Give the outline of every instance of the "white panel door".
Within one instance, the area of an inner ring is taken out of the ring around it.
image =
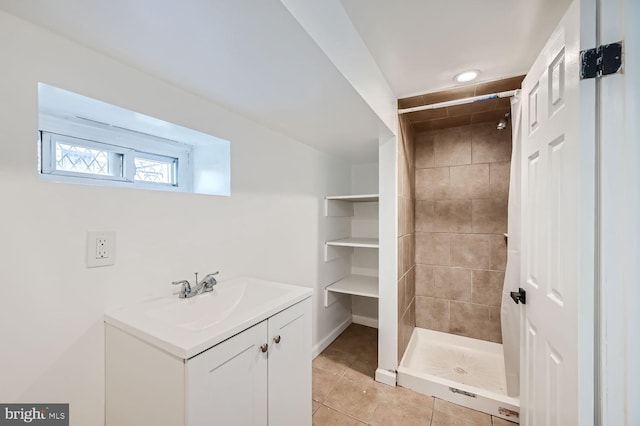
[[[595,173],[593,163],[593,131],[586,130],[595,124],[584,122],[584,111],[595,110],[594,99],[590,96],[592,83],[579,81],[579,62],[581,19],[580,0],[575,0],[540,54],[523,83],[522,96],[523,111],[522,122],[522,281],[526,294],[521,373],[521,423],[528,426],[556,425],[565,426],[583,424],[592,409],[588,401],[589,386],[581,387],[584,380],[591,383],[589,369],[581,368],[584,361],[580,351],[593,351],[593,342],[589,335],[592,330],[593,316],[579,318],[589,300],[588,295],[593,286],[593,274],[583,272],[593,268],[593,251],[589,253],[594,233],[593,214],[593,184]],[[588,325],[584,329],[581,321]]]
[[[268,370],[269,418],[269,425],[276,426],[280,425],[311,426],[311,320],[311,299],[309,298],[271,317],[268,322],[269,336],[269,366]]]
[[[267,425],[267,352],[261,351],[261,345],[266,344],[267,328],[267,320],[258,324],[187,361],[187,425],[192,426],[260,426]]]

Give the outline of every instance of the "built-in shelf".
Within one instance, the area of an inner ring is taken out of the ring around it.
[[[359,275],[350,275],[330,285],[325,288],[325,306],[330,306],[329,293],[339,293],[374,298],[379,298],[378,283],[378,278],[374,277]]]
[[[325,215],[328,217],[354,217],[354,203],[375,202],[379,201],[379,194],[356,194],[354,195],[337,195],[325,197]],[[336,239],[326,242],[324,253],[324,258],[325,262],[348,256],[352,254],[354,248],[379,248],[379,242],[377,238],[367,238],[352,237]]]
[[[348,195],[327,195],[324,200],[325,214],[326,218],[332,218],[330,223],[335,224],[335,230],[330,241],[325,240],[324,249],[324,262],[331,262],[342,258],[342,261],[335,266],[341,275],[351,273],[336,281],[324,288],[324,307],[328,308],[346,297],[340,295],[350,295],[352,304],[352,322],[377,328],[378,322],[373,310],[379,299],[378,281],[376,269],[379,245],[378,232],[379,203],[380,199],[379,194],[371,193],[360,193]]]
[[[357,194],[355,195],[347,195],[325,196],[325,215],[327,216],[342,217],[354,215],[354,203],[375,202],[379,201],[379,194]]]
[[[359,275],[350,275],[325,288],[329,291],[338,293],[377,298],[379,297],[378,288],[378,278],[374,277]]]
[[[379,194],[363,194],[361,195],[350,195],[328,196],[325,198],[328,200],[337,200],[341,201],[360,202],[374,202],[379,201]]]
[[[348,238],[344,238],[335,240],[327,241],[325,245],[332,246],[346,247],[365,248],[379,248],[379,240],[376,238],[361,238],[352,237]]]

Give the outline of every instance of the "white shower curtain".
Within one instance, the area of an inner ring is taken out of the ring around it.
[[[519,394],[520,370],[520,305],[515,303],[510,296],[510,291],[517,291],[520,286],[520,280],[521,206],[521,163],[520,159],[521,145],[521,109],[520,90],[511,99],[512,147],[511,167],[508,206],[508,228],[507,261],[501,308],[501,320],[507,391],[508,396],[517,397]]]

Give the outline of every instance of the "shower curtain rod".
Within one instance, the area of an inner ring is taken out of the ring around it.
[[[500,98],[511,97],[516,93],[516,90],[511,90],[502,92],[484,95],[477,96],[455,100],[448,101],[432,104],[402,109],[398,109],[398,114],[403,114],[407,113],[453,106],[488,100]]]

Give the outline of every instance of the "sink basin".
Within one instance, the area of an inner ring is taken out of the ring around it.
[[[236,308],[240,302],[246,290],[246,285],[243,283],[237,286],[215,289],[211,292],[175,302],[172,298],[166,298],[154,302],[150,302],[145,314],[151,318],[166,324],[193,330],[206,328],[216,324],[228,317]]]
[[[286,293],[287,289],[270,286],[254,286],[248,291],[248,282],[239,282],[234,285],[217,285],[212,292],[201,294],[188,299],[180,299],[174,296],[164,298],[147,303],[145,314],[151,318],[168,325],[191,330],[198,330],[210,327],[221,322],[239,309],[242,304],[250,307],[260,300],[270,297],[278,297]]]
[[[311,296],[312,289],[250,278],[240,278],[218,283],[213,291],[182,300],[176,294],[144,301],[106,314],[104,319],[107,324],[121,329],[183,359],[187,359],[244,330],[295,303]]]

